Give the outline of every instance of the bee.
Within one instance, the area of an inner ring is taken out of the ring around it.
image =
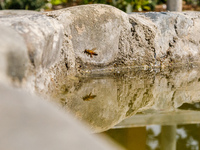
[[[83,101],[89,101],[95,98],[96,96],[97,95],[92,95],[92,92],[89,92],[91,93],[87,95],[83,97],[82,96]]]
[[[90,55],[91,59],[93,55],[97,56],[98,54],[94,52],[96,49],[96,48],[91,49],[93,50],[85,49],[84,52],[85,53],[88,55]]]

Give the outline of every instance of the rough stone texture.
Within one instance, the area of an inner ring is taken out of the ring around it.
[[[80,75],[87,72],[92,72],[103,73],[107,71],[111,72],[116,71],[121,67],[157,67],[189,65],[194,65],[199,64],[200,37],[198,36],[200,33],[200,13],[191,12],[177,13],[173,12],[159,13],[139,13],[127,14],[111,6],[105,5],[85,5],[83,6],[72,7],[56,11],[47,12],[43,14],[24,11],[4,11],[0,12],[0,23],[7,26],[11,27],[23,37],[26,43],[30,60],[35,69],[36,83],[38,87],[49,82],[51,78],[55,79],[63,76],[62,73],[69,76]],[[97,56],[91,57],[83,52],[86,49],[92,49],[96,47]]]
[[[128,19],[128,15],[121,11],[113,7],[105,5],[87,5],[83,6],[78,6],[51,12],[47,12],[46,15],[50,16],[56,19],[63,24],[65,32],[65,38],[63,45],[63,50],[65,54],[66,52],[67,61],[69,69],[75,67],[79,70],[90,67],[95,66],[95,68],[101,67],[101,68],[106,66],[114,62],[117,57],[119,50],[118,46],[120,34],[122,34],[123,30],[129,30],[131,26]],[[95,52],[99,55],[91,57],[83,52],[86,49],[92,49],[96,48]],[[72,49],[67,47],[69,40],[72,42]]]
[[[6,11],[0,11],[0,24],[11,28],[20,35],[18,40],[15,39],[16,43],[19,41],[19,48],[21,45],[21,48],[26,47],[26,51],[28,52],[29,61],[31,65],[28,66],[28,70],[26,74],[26,78],[22,81],[24,81],[23,87],[29,91],[34,92],[36,87],[40,87],[40,89],[45,88],[45,83],[50,82],[51,78],[53,78],[56,73],[61,73],[57,70],[55,68],[53,73],[50,72],[49,69],[59,64],[59,69],[62,63],[65,69],[61,68],[62,72],[66,71],[65,62],[64,64],[64,59],[61,55],[61,47],[63,39],[63,26],[58,22],[56,20],[41,14],[41,13],[30,11],[26,11],[8,10]],[[20,52],[21,50],[15,51],[15,55],[19,55],[19,60],[23,56]],[[5,63],[14,64],[13,67],[17,65],[16,61],[9,60],[9,62],[3,62]],[[12,42],[8,41],[4,41],[4,45],[11,45]],[[17,74],[22,74],[21,70],[16,67]],[[13,39],[11,34],[5,33],[8,38]],[[20,44],[20,39],[23,39],[26,45]],[[11,68],[7,68],[8,71]],[[5,82],[9,82],[6,79]],[[22,85],[20,82],[20,86]],[[7,49],[4,50],[7,51]]]
[[[164,64],[165,66],[172,65],[178,66],[185,64],[195,63],[199,64],[200,41],[200,36],[199,38],[200,30],[200,13],[198,12],[187,12],[181,13],[169,12],[167,12],[162,13],[148,13],[140,14],[152,20],[152,21],[156,27],[157,28],[154,40],[155,44],[155,48],[156,64],[160,65]]]
[[[12,28],[20,34],[24,39],[26,43],[30,60],[33,66],[36,68],[37,72],[41,72],[41,68],[42,69],[48,68],[60,60],[60,49],[62,41],[63,31],[63,26],[59,24],[56,20],[41,14],[29,14],[31,15],[24,13],[26,14],[18,15],[4,15],[0,17],[0,24],[11,27]]]
[[[26,44],[23,38],[15,31],[11,28],[0,25],[0,32],[1,30],[0,39],[0,47],[1,45],[0,52],[0,82],[12,84],[13,82],[16,84],[20,84],[27,75],[28,71],[28,67],[30,67],[30,62],[28,56]]]
[[[108,143],[110,139],[103,140],[102,138],[90,134],[88,129],[82,124],[76,120],[74,120],[70,114],[63,112],[57,108],[53,105],[37,97],[31,95],[25,92],[14,89],[9,88],[1,84],[0,87],[0,93],[1,97],[0,102],[0,116],[1,120],[0,129],[0,149],[9,150],[7,149],[23,150],[27,149],[32,150],[42,150],[46,149],[51,150],[67,150],[65,149],[78,150],[114,150],[121,149],[121,148],[112,143]]]
[[[27,10],[1,10],[0,12],[0,16],[4,16],[15,15],[21,15],[34,14],[42,14],[39,12]]]
[[[128,15],[113,7],[105,5],[86,5],[84,6],[79,6],[45,13],[46,15],[56,19],[64,26],[65,35],[63,44],[62,53],[66,60],[66,65],[69,72],[75,68],[78,73],[85,69],[91,71],[95,69],[102,73],[102,69],[110,68],[111,70],[117,67],[123,66],[146,66],[151,67],[180,66],[184,64],[190,65],[191,63],[195,64],[199,64],[199,59],[198,61],[200,46],[199,30],[200,22],[200,17],[198,12],[194,13],[189,12],[179,13],[174,12],[156,13],[135,13]],[[97,48],[95,52],[99,55],[91,57],[83,52],[86,49],[92,49]]]
[[[140,16],[137,14],[132,14],[134,15],[129,15],[129,24],[131,24],[131,28],[127,29],[125,33],[120,35],[119,43],[118,48],[120,49],[118,57],[121,60],[121,65],[125,66],[145,66],[143,65],[154,66],[155,64],[155,52],[156,44],[154,40],[156,35],[156,28],[152,21],[147,18]],[[120,64],[116,64],[119,65],[120,65]]]

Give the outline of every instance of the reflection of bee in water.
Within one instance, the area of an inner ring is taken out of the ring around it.
[[[95,98],[96,96],[97,95],[92,95],[92,91],[91,93],[83,97],[82,96],[83,101],[89,101]]]
[[[90,55],[91,59],[93,54],[94,55],[97,56],[98,54],[94,52],[96,49],[96,48],[91,49],[93,50],[85,49],[84,52],[85,53],[88,55]]]

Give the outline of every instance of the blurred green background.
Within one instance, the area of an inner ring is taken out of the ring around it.
[[[44,10],[48,11],[49,10],[53,10],[72,6],[86,4],[98,4],[96,3],[104,4],[108,4],[116,7],[126,12],[141,11],[164,11],[166,8],[166,0],[0,0],[0,9],[17,9],[36,10]],[[188,6],[188,10],[192,10],[196,8],[199,8],[200,4],[200,0],[184,0],[183,3],[186,6]]]

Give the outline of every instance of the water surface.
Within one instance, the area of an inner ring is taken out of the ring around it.
[[[158,70],[137,70],[129,69],[113,72],[115,73],[103,74],[96,74],[78,77],[67,77],[65,81],[64,78],[58,78],[56,82],[51,82],[48,86],[48,93],[53,100],[61,104],[63,109],[74,114],[76,118],[83,121],[91,128],[93,132],[101,132],[117,127],[123,128],[137,126],[143,126],[155,124],[168,125],[173,122],[176,124],[185,123],[189,124],[192,123],[197,123],[200,121],[199,114],[193,111],[184,110],[177,109],[187,103],[190,104],[196,103],[200,101],[200,73],[199,69],[192,68],[194,69],[188,69]],[[135,120],[131,117],[138,117]]]
[[[200,71],[198,68],[180,69],[156,70],[149,70],[129,69],[119,70],[112,73],[92,74],[76,77],[65,76],[61,77],[60,76],[50,82],[46,88],[46,92],[40,90],[40,93],[46,94],[54,101],[60,104],[60,108],[73,114],[78,119],[86,123],[93,133],[105,134],[112,138],[123,146],[129,150],[145,150],[176,150],[199,150],[200,140]]]
[[[119,144],[128,150],[199,150],[200,148],[200,124],[183,124],[179,125],[149,125],[142,127],[125,128],[117,129],[112,129],[105,132],[102,134],[106,134]]]

